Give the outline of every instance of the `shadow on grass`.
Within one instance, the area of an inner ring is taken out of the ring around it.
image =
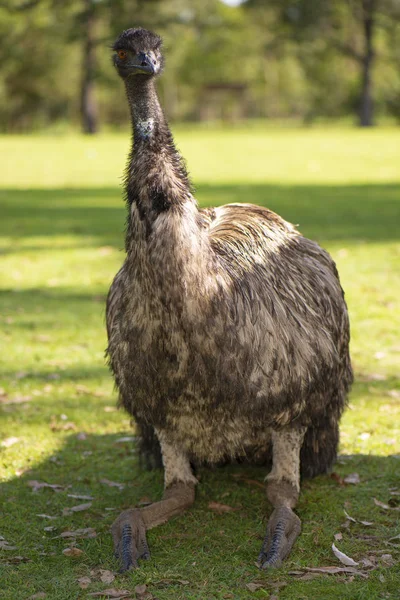
[[[165,594],[162,598],[222,598],[224,593],[237,593],[237,598],[247,598],[245,584],[255,579],[267,582],[287,576],[287,569],[338,563],[329,550],[334,536],[344,521],[343,506],[355,518],[374,522],[369,528],[356,523],[344,529],[341,547],[350,548],[355,558],[365,557],[368,552],[391,550],[384,542],[397,533],[397,512],[379,509],[373,502],[373,496],[386,503],[391,499],[389,488],[398,485],[397,472],[399,461],[392,457],[354,456],[343,458],[335,469],[341,476],[355,471],[359,473],[361,482],[358,486],[340,486],[337,479],[324,476],[304,483],[298,512],[303,521],[303,532],[283,569],[267,573],[258,571],[254,564],[264,532],[266,518],[270,511],[262,486],[265,469],[234,466],[211,470],[201,469],[195,505],[182,516],[150,532],[149,539],[153,557],[140,570],[119,578],[112,586],[133,590],[135,585],[146,581],[154,594],[161,585]],[[76,579],[84,575],[93,577],[90,592],[106,587],[90,574],[96,566],[114,570],[118,566],[113,558],[109,527],[120,511],[139,503],[157,500],[162,492],[162,475],[161,471],[141,472],[138,468],[132,442],[118,442],[119,435],[87,435],[84,440],[72,435],[65,439],[58,452],[2,486],[3,509],[2,536],[17,549],[2,553],[0,560],[4,567],[9,588],[15,591],[5,598],[27,597],[34,592],[45,591],[52,598],[76,598],[80,591]],[[84,553],[75,561],[63,555],[62,550],[71,544],[71,540],[60,538],[62,531],[88,527],[96,529],[97,537],[90,539],[78,539],[77,545]],[[32,479],[62,486],[59,492],[45,487],[34,493],[29,483]],[[209,501],[221,502],[236,509],[221,515],[209,509]],[[92,503],[84,510],[63,516],[63,509],[87,502]],[[178,595],[176,579],[187,580],[184,596]],[[356,591],[360,581],[346,582],[335,580],[335,586],[350,586]],[[301,582],[302,590],[312,590],[315,582]],[[100,482],[104,479],[122,484],[120,489]],[[11,564],[15,555],[24,557],[27,561]],[[377,590],[383,589],[378,577],[379,569],[376,573]],[[288,589],[299,584],[289,577]],[[93,498],[72,498],[69,494]],[[393,577],[393,592],[398,584]],[[376,598],[371,594],[364,597]]]
[[[263,184],[247,185],[199,185],[196,194],[201,206],[220,205],[231,202],[249,202],[264,205],[277,212],[286,219],[298,225],[304,234],[315,239],[332,240],[348,239],[373,241],[398,239],[398,221],[400,214],[400,184],[368,185],[335,186],[308,185],[284,186]],[[113,245],[121,249],[126,212],[120,188],[83,189],[0,190],[0,202],[2,218],[0,224],[0,235],[17,239],[22,237],[67,235],[87,237],[79,246]],[[31,245],[30,249],[40,249],[40,245]]]

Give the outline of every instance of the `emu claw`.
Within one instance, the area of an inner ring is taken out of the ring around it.
[[[296,539],[300,533],[301,529],[301,521],[291,509],[285,506],[282,506],[274,510],[268,522],[266,535],[258,559],[258,564],[259,568],[264,569],[281,566],[282,562],[289,554]]]
[[[146,537],[146,529],[139,509],[129,509],[120,514],[111,527],[111,531],[114,543],[114,553],[116,558],[120,560],[121,564],[120,572],[124,572],[129,570],[138,568],[138,559],[146,560],[150,558],[150,553]]]

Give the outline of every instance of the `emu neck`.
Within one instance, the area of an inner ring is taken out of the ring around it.
[[[147,237],[151,234],[155,222],[161,213],[178,210],[188,202],[194,203],[191,193],[190,184],[185,166],[175,147],[173,139],[158,99],[153,80],[139,75],[127,79],[126,83],[127,95],[131,111],[133,131],[133,144],[126,179],[126,188],[127,198],[130,209],[131,229],[135,229],[133,219],[139,220]],[[137,223],[136,229],[141,229]]]
[[[133,128],[133,138],[135,146],[145,144],[152,148],[154,143],[160,136],[162,130],[168,129],[164,115],[158,99],[157,94],[153,80],[141,75],[129,78],[126,82],[126,88],[128,100],[130,108]]]
[[[158,282],[157,290],[169,298],[180,288],[199,288],[199,280],[203,278],[202,267],[205,241],[201,229],[197,204],[191,193],[191,188],[185,165],[174,144],[172,136],[158,100],[153,80],[136,76],[127,81],[127,94],[131,110],[133,130],[133,144],[126,176],[126,192],[129,211],[126,246],[131,268],[135,270],[135,278],[145,280],[154,277]]]

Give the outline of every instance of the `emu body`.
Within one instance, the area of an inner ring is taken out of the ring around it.
[[[161,66],[160,39],[150,32],[139,29],[125,31],[115,43],[117,69],[124,80],[132,116],[134,141],[126,176],[128,215],[125,261],[111,287],[107,303],[108,357],[120,395],[120,402],[131,415],[155,431],[161,445],[165,474],[165,499],[145,509],[125,511],[113,525],[113,537],[125,569],[137,565],[137,559],[149,555],[144,531],[193,503],[195,479],[189,462],[215,463],[241,458],[258,461],[272,454],[273,465],[266,493],[275,508],[260,557],[261,566],[281,564],[300,531],[299,519],[293,512],[299,492],[300,467],[309,477],[328,470],[336,456],[339,422],[352,376],[348,350],[349,326],[347,310],[335,265],[328,254],[276,214],[264,208],[249,204],[235,204],[200,211],[194,198],[185,166],[175,147],[155,92],[154,77]],[[139,70],[147,63],[154,72]]]

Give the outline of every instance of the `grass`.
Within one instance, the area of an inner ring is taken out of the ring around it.
[[[161,497],[162,472],[143,473],[138,469],[133,443],[118,440],[133,435],[128,416],[115,410],[115,396],[110,375],[104,365],[104,303],[106,291],[123,258],[124,209],[119,182],[129,141],[126,134],[95,137],[0,137],[0,261],[1,384],[0,401],[2,503],[0,533],[16,550],[0,550],[1,598],[5,600],[25,599],[41,591],[51,600],[89,598],[88,593],[112,587],[134,591],[135,585],[144,583],[158,600],[269,598],[271,594],[282,600],[399,598],[399,548],[387,545],[388,539],[400,532],[399,511],[377,508],[372,499],[395,502],[390,489],[399,486],[400,306],[399,295],[400,131],[392,128],[361,131],[346,129],[251,129],[177,129],[176,136],[196,183],[198,200],[205,206],[245,200],[265,205],[300,226],[301,231],[326,246],[337,262],[350,311],[352,327],[352,353],[356,378],[341,430],[341,458],[334,471],[341,477],[357,471],[362,483],[349,487],[328,476],[304,482],[298,509],[304,530],[284,568],[261,574],[254,566],[269,510],[263,490],[253,481],[263,482],[265,470],[234,467],[202,471],[195,506],[183,516],[149,533],[153,558],[139,570],[105,584],[99,580],[98,568],[116,570],[108,528],[119,511],[140,502]],[[338,575],[300,581],[287,573],[302,567],[340,564],[329,549],[337,532],[343,532],[338,547],[356,560],[376,556],[379,567],[366,578]],[[69,541],[58,537],[62,531],[94,526],[98,537],[76,542],[83,553],[75,559],[62,554]],[[61,517],[63,509],[86,501],[68,497],[70,493],[95,497],[89,509]],[[210,499],[240,509],[221,515],[207,509]],[[46,488],[33,492],[29,480],[38,480],[67,487],[59,492]],[[344,508],[356,519],[374,522],[370,527],[355,523],[344,529]],[[77,579],[86,576],[92,580],[87,590],[80,589]],[[103,478],[124,484],[124,490],[101,483]],[[253,581],[263,585],[252,593],[245,585]],[[381,556],[390,553],[396,565],[390,567]]]

